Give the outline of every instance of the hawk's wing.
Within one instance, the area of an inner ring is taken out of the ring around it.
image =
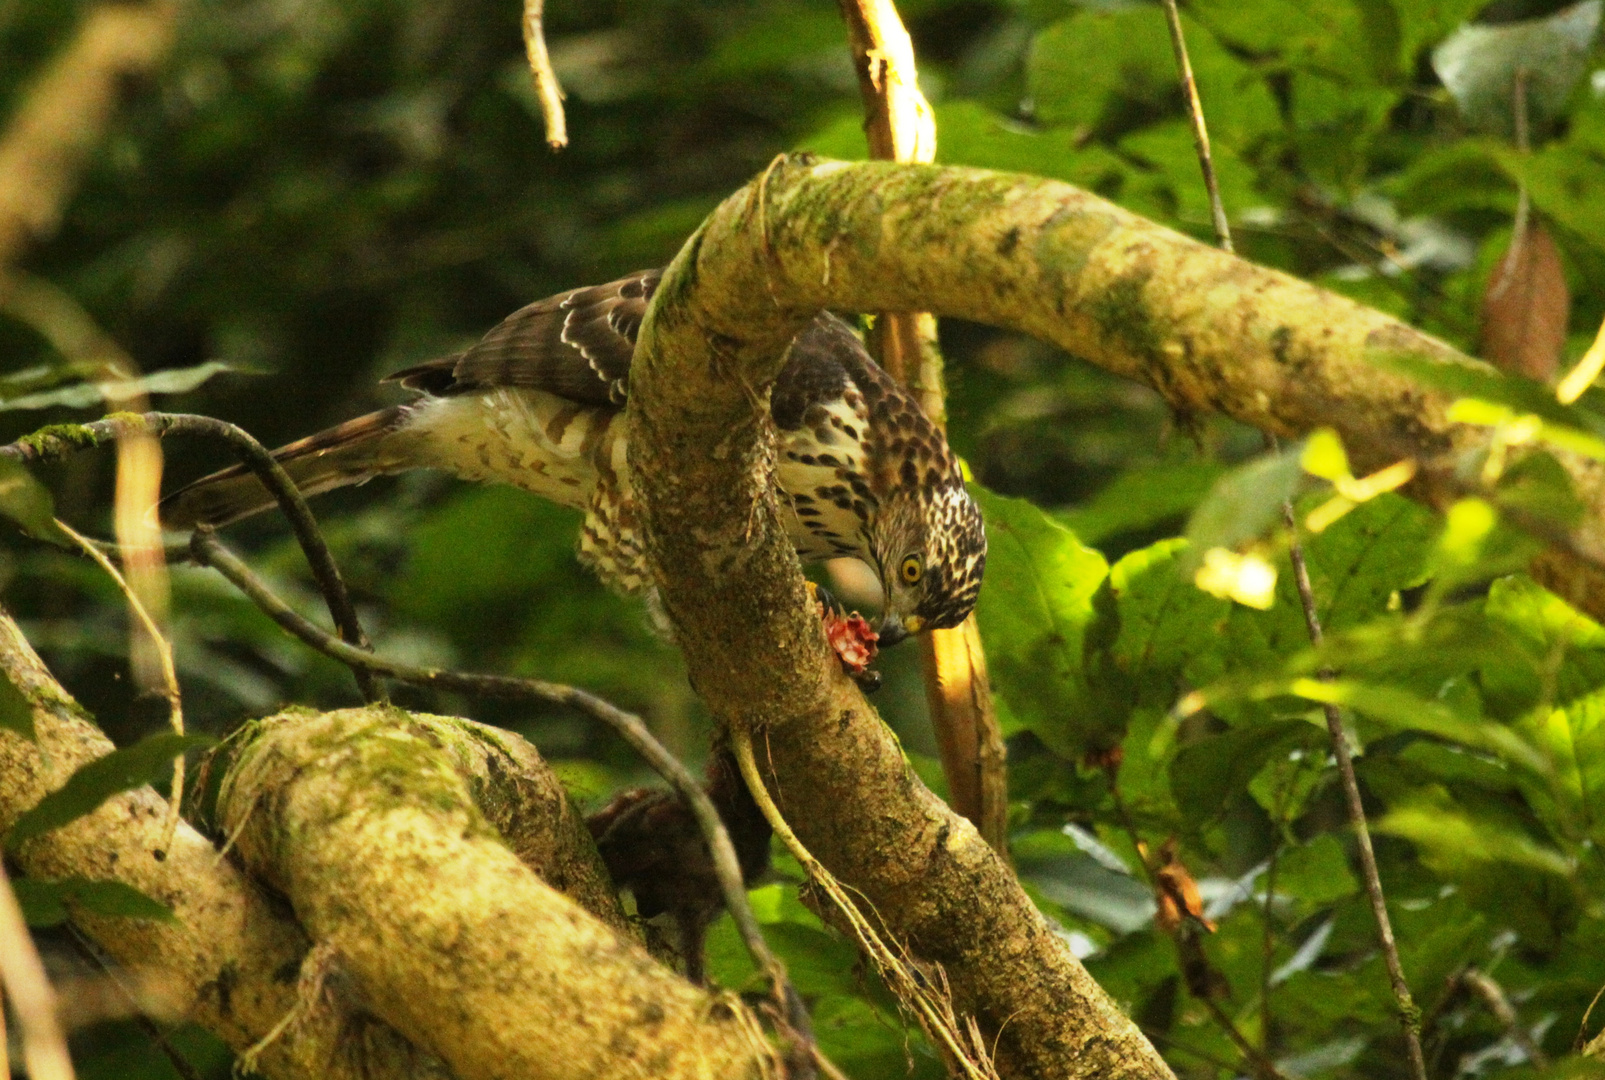
[[[387,379],[440,397],[502,387],[525,387],[543,390],[583,405],[622,405],[627,395],[629,369],[642,318],[663,273],[659,269],[637,272],[610,283],[576,289],[527,305],[498,324],[476,345],[462,353],[432,361],[393,374]]]

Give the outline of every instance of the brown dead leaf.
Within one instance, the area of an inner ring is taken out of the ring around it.
[[[1571,300],[1557,246],[1541,223],[1535,220],[1517,236],[1494,270],[1483,298],[1479,339],[1482,356],[1504,371],[1549,383],[1555,377],[1566,336]]]

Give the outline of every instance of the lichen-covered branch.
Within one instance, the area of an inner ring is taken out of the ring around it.
[[[77,914],[74,920],[118,963],[143,973],[172,996],[172,1011],[209,1029],[239,1051],[256,1043],[296,1006],[295,981],[282,976],[299,968],[311,944],[304,932],[193,829],[180,824],[163,861],[153,854],[163,846],[167,802],[148,786],[114,797],[89,815],[24,844],[15,858],[27,876],[48,879],[73,877],[124,882],[167,905],[177,918],[173,923]],[[10,618],[0,612],[0,672],[18,686],[32,706],[37,743],[0,729],[0,832],[83,765],[114,748],[49,673]],[[267,1048],[257,1064],[272,1077],[393,1078],[445,1075],[440,1063],[380,1023],[362,1022],[350,1008],[336,1008],[307,1019]],[[352,1030],[363,1032],[355,1046],[348,1038]]]
[[[1022,223],[1051,216],[1048,199],[1089,198],[1061,185],[971,171],[912,166],[780,163],[721,207],[676,258],[648,316],[632,372],[630,453],[648,518],[654,573],[697,689],[722,721],[754,728],[759,761],[772,775],[776,801],[808,848],[837,876],[863,893],[887,928],[921,957],[944,964],[959,1011],[976,1015],[1006,1077],[1169,1077],[1161,1058],[1079,964],[974,827],[926,790],[907,766],[900,748],[827,647],[769,487],[770,446],[760,401],[790,338],[819,307],[977,314],[974,293],[1004,301],[1014,292],[1008,276],[987,277],[1002,256],[980,259],[976,250],[997,247],[990,236],[965,242],[966,219],[1036,195],[1045,204]],[[1046,327],[1050,317],[1022,300],[1011,317]]]
[[[353,981],[369,1010],[445,1060],[458,1077],[756,1076],[774,1059],[750,1011],[736,999],[716,999],[655,962],[640,944],[602,922],[519,863],[478,808],[442,743],[452,722],[417,718],[392,708],[372,707],[325,714],[288,713],[261,722],[240,741],[219,795],[219,813],[248,866],[283,893],[333,966]]]
[[[1372,362],[1401,355],[1444,364],[1478,363],[1406,323],[1300,280],[1205,246],[1059,181],[966,168],[835,162],[789,157],[721,205],[681,256],[695,284],[691,322],[716,336],[722,356],[765,357],[815,309],[927,310],[1021,330],[1107,369],[1150,384],[1182,415],[1218,411],[1279,436],[1295,437],[1321,426],[1335,427],[1360,470],[1372,470],[1410,456],[1422,466],[1407,493],[1439,506],[1466,488],[1454,471],[1461,453],[1487,446],[1486,431],[1448,421],[1449,397]],[[1605,611],[1605,465],[1560,454],[1586,510],[1533,567],[1542,580],[1598,617]],[[714,413],[745,391],[733,385],[690,406],[695,413]],[[758,382],[763,360],[746,375]],[[664,300],[680,298],[669,281]]]

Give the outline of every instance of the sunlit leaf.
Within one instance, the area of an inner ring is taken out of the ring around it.
[[[1434,861],[1450,866],[1494,862],[1511,864],[1566,877],[1574,872],[1573,864],[1562,854],[1499,822],[1485,818],[1477,819],[1455,807],[1432,803],[1401,806],[1391,810],[1375,824],[1376,830],[1408,839],[1429,852]]]
[[[18,817],[4,838],[5,850],[14,851],[23,843],[92,812],[113,795],[154,782],[167,773],[175,757],[189,750],[214,745],[216,740],[207,735],[184,735],[163,731],[127,748],[116,750],[79,768],[62,787],[45,796],[39,803]]]
[[[1190,547],[1186,561],[1194,570],[1208,551],[1215,548],[1234,549],[1246,542],[1260,538],[1281,521],[1284,503],[1296,494],[1305,477],[1301,462],[1302,448],[1289,448],[1276,453],[1267,454],[1235,469],[1219,479],[1191,517],[1186,532]]]
[[[175,917],[169,908],[126,883],[112,880],[92,880],[76,877],[57,880],[17,879],[11,883],[29,926],[38,928],[58,925],[70,919],[73,909],[95,915],[134,918],[174,923]]]

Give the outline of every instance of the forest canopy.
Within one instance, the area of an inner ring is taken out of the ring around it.
[[[1164,5],[1136,0],[911,0],[901,6],[936,132],[935,161],[1071,184],[1172,233],[1108,212],[1161,269],[1080,301],[1109,347],[1068,350],[1013,329],[945,317],[938,323],[947,432],[987,523],[988,568],[976,613],[1008,783],[991,842],[1047,929],[1164,1060],[1128,1075],[1447,1078],[1593,1075],[1604,977],[1605,593],[1598,589],[1605,398],[1578,369],[1605,354],[1605,79],[1600,0],[1186,0],[1179,14],[1233,249],[1264,275],[1208,251],[1220,238]],[[566,105],[567,146],[551,149],[516,4],[505,0],[203,0],[135,5],[0,2],[0,167],[0,442],[144,408],[227,419],[271,447],[408,396],[384,375],[461,349],[530,300],[670,262],[705,221],[699,243],[738,239],[745,198],[777,214],[769,253],[785,294],[812,264],[797,193],[898,175],[818,165],[873,156],[843,6],[822,0],[665,0],[547,4],[542,31]],[[173,559],[164,615],[179,692],[162,694],[144,632],[114,577],[48,526],[52,514],[89,537],[116,537],[120,450],[105,446],[0,470],[0,603],[64,689],[122,755],[37,811],[0,794],[5,868],[62,1000],[78,1076],[217,1078],[267,1060],[161,1004],[94,944],[93,927],[173,918],[158,899],[113,882],[41,872],[50,835],[115,792],[168,787],[173,756],[189,752],[188,817],[279,898],[297,872],[271,860],[264,817],[229,800],[257,736],[294,739],[295,717],[364,703],[347,665],[303,645],[214,569]],[[375,654],[401,665],[551,680],[637,715],[672,755],[700,770],[727,728],[706,646],[677,647],[652,606],[610,592],[574,558],[580,514],[520,492],[418,471],[320,497],[317,518]],[[952,1066],[779,838],[771,871],[748,892],[752,911],[806,1008],[820,1053],[848,1076],[940,1076]],[[509,847],[590,843],[578,820],[657,778],[633,746],[584,708],[392,681],[390,701],[417,714],[418,756],[467,732],[487,756],[453,764],[478,800],[501,769],[552,771],[553,840],[532,840],[485,812]],[[1252,298],[1309,283],[1309,323],[1249,342],[1283,366],[1261,402],[1245,392],[1259,355],[1222,356],[1153,312],[1201,311],[1240,280]],[[890,760],[958,807],[916,642],[883,651],[873,709],[896,736]],[[283,516],[267,513],[223,535],[294,613],[330,626],[316,579]],[[1006,1076],[1034,1075],[1047,1053],[986,1008],[985,964],[957,948],[915,981],[952,987]],[[1058,186],[923,166],[885,222],[945,221],[956,188],[1073,202]],[[764,977],[727,914],[706,935],[707,978],[774,1022]],[[1302,344],[1351,319],[1399,330],[1339,379]],[[0,749],[30,754],[41,684],[9,667],[0,687]],[[235,460],[219,441],[170,437],[160,444],[167,490]],[[663,1001],[693,1002],[660,926],[643,931],[628,905],[617,926],[655,943]],[[87,133],[59,161],[25,157],[52,116]],[[808,574],[871,615],[880,592],[835,566]],[[62,72],[95,62],[116,75],[102,102]],[[1165,266],[1186,263],[1199,298],[1166,295]],[[846,282],[883,255],[862,241],[839,263]],[[890,316],[843,307],[878,349]],[[1397,953],[1380,948],[1372,884],[1383,894]],[[24,1068],[17,1012],[6,1014],[12,1069]],[[1354,404],[1386,398],[1398,411],[1349,421]],[[1091,1068],[1089,1050],[1058,1048],[1069,1076]],[[971,293],[1003,288],[978,257]],[[1019,265],[1056,252],[1046,227]],[[777,729],[773,760],[806,760]],[[340,966],[314,949],[299,978]]]

